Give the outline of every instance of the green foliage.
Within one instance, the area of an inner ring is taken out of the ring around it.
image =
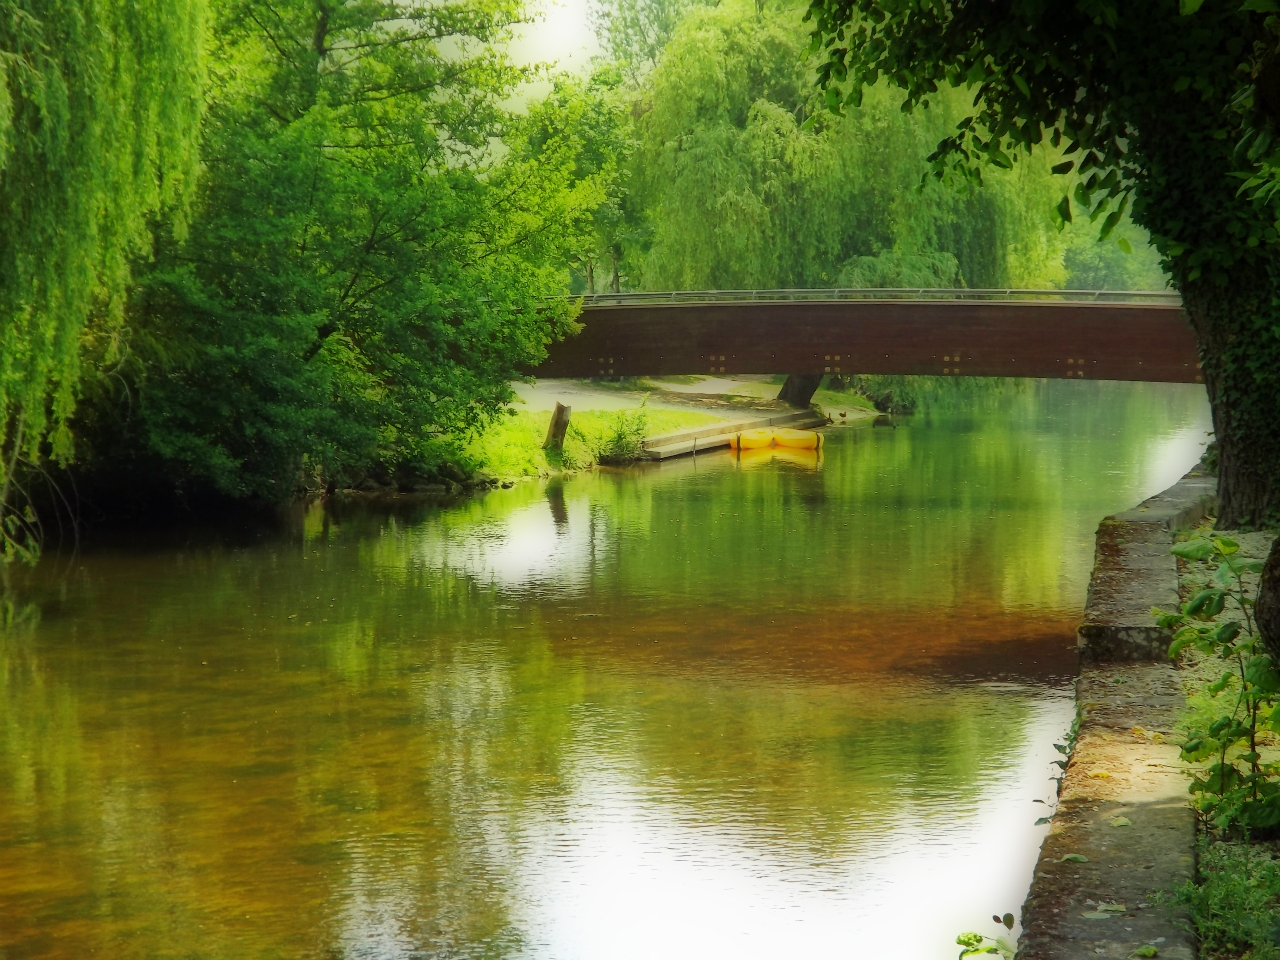
[[[149,245],[149,216],[169,208],[176,228],[182,225],[181,207],[196,171],[194,140],[201,112],[201,43],[205,25],[204,0],[70,0],[60,4],[0,0],[0,279],[0,546],[4,561],[35,550],[33,518],[22,495],[20,468],[36,466],[48,454],[65,461],[73,452],[69,422],[77,400],[81,342],[87,335],[110,361],[121,353],[120,325],[131,260]]]
[[[843,118],[832,118],[814,95],[812,71],[804,60],[805,34],[797,9],[785,6],[761,12],[745,2],[727,2],[713,9],[696,8],[685,17],[640,92],[644,111],[637,121],[636,189],[651,226],[651,235],[632,230],[634,282],[648,289],[704,289],[839,286],[974,287],[1058,287],[1071,283],[1063,258],[1077,231],[1060,233],[1049,212],[1054,179],[1047,157],[987,178],[986,183],[920,181],[924,158],[969,110],[969,97],[956,91],[940,91],[930,111],[903,114],[891,89],[879,86]],[[1094,256],[1117,270],[1130,258],[1112,243]],[[1147,246],[1126,221],[1126,243]]]
[[[1253,59],[1276,44],[1266,12],[1253,3],[1129,3],[1101,0],[1004,5],[934,2],[884,5],[874,0],[813,0],[807,16],[814,23],[811,50],[825,52],[817,76],[830,108],[855,107],[884,79],[906,92],[902,108],[934,107],[948,91],[963,89],[974,105],[939,143],[930,160],[938,177],[979,182],[985,169],[1015,170],[1032,155],[1047,156],[1064,179],[1056,214],[1063,224],[1088,221],[1105,241],[1129,216],[1149,231],[1180,293],[1198,337],[1221,456],[1220,520],[1226,527],[1258,523],[1280,503],[1280,314],[1276,269],[1278,196],[1239,188],[1266,147],[1235,148],[1248,123],[1235,101],[1244,75],[1265,73]]]
[[[1172,553],[1185,561],[1207,561],[1216,565],[1211,586],[1197,593],[1175,613],[1155,611],[1160,626],[1175,631],[1169,654],[1174,658],[1187,647],[1224,664],[1223,673],[1207,686],[1207,694],[1219,704],[1217,714],[1205,725],[1191,729],[1181,748],[1181,758],[1191,763],[1212,762],[1193,776],[1191,787],[1197,809],[1216,829],[1270,829],[1280,825],[1280,764],[1263,763],[1258,747],[1258,733],[1264,727],[1280,728],[1280,715],[1275,712],[1280,689],[1280,673],[1261,646],[1252,615],[1253,600],[1247,594],[1242,575],[1261,572],[1263,562],[1241,559],[1237,542],[1225,537],[1196,538],[1174,545]],[[1242,619],[1219,619],[1230,604]]]
[[[570,253],[575,282],[574,293],[596,294],[598,287],[620,292],[625,244],[636,242],[644,233],[643,218],[636,205],[629,186],[631,171],[627,163],[635,149],[634,127],[622,89],[623,76],[617,67],[599,66],[585,81],[565,74],[556,78],[551,94],[544,101],[531,105],[526,123],[531,132],[526,148],[536,155],[545,145],[569,137],[579,144],[574,165],[574,180],[596,182],[604,189],[604,196],[591,213],[592,231],[583,235],[584,246]]]
[[[1166,289],[1169,285],[1169,278],[1161,266],[1159,253],[1149,240],[1145,232],[1126,219],[1114,232],[1115,243],[1099,243],[1095,232],[1087,221],[1068,225],[1064,231],[1065,248],[1063,255],[1067,289],[1133,291]]]
[[[1245,842],[1237,843],[1204,840],[1197,853],[1197,879],[1174,891],[1173,899],[1188,908],[1199,941],[1200,955],[1207,960],[1242,958],[1249,960],[1277,960],[1280,956],[1280,913],[1275,906],[1280,899],[1280,861],[1270,852]]]
[[[591,20],[602,48],[636,82],[657,63],[663,51],[685,14],[692,8],[706,0],[596,0],[592,7]]]
[[[574,303],[546,298],[565,290],[570,253],[582,249],[614,168],[584,136],[589,127],[563,87],[522,119],[503,106],[528,73],[507,61],[501,45],[523,13],[517,0],[479,0],[426,6],[389,0],[344,4],[235,0],[220,6],[203,148],[207,168],[188,240],[159,243],[130,317],[135,346],[137,398],[121,396],[130,433],[120,442],[179,482],[245,498],[284,501],[306,488],[352,481],[374,465],[386,470],[429,461],[440,435],[463,435],[491,420],[511,398],[509,383],[543,356],[547,343],[573,329]]]
[[[975,410],[1010,393],[1026,392],[1032,381],[1019,378],[999,378],[899,375],[853,375],[842,378],[844,387],[866,398],[874,408],[882,413],[899,415],[913,413],[919,410]]]
[[[852,256],[837,275],[835,286],[858,288],[953,288],[963,286],[958,259],[949,252],[914,254],[903,254],[891,250],[874,256]]]
[[[618,411],[603,430],[589,433],[571,424],[570,429],[578,440],[582,441],[597,463],[610,465],[623,465],[639,460],[643,453],[643,443],[649,431],[648,411],[646,405],[636,409]]]
[[[1016,947],[1004,936],[990,937],[974,932],[965,932],[956,937],[956,944],[962,947],[959,955],[959,960],[978,955],[998,955],[1007,960],[1012,960],[1016,953]],[[993,921],[1011,931],[1015,922],[1013,914],[1007,913],[1002,916],[992,916]]]
[[[499,478],[541,475],[555,469],[583,469],[599,462],[619,462],[626,450],[636,450],[637,442],[649,436],[702,426],[716,421],[716,417],[698,412],[646,409],[642,411],[573,411],[563,452],[558,457],[543,450],[549,414],[515,409],[498,419],[471,440],[465,447],[466,458]]]

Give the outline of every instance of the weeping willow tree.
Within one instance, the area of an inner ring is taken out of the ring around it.
[[[808,40],[802,8],[784,3],[767,9],[741,0],[728,0],[715,8],[696,6],[685,16],[641,88],[634,178],[652,229],[645,244],[630,251],[632,282],[650,289],[706,289],[849,286],[868,287],[1061,287],[1072,282],[1072,264],[1085,282],[1164,287],[1157,260],[1141,232],[1126,224],[1118,235],[1137,254],[1127,254],[1113,241],[1104,250],[1086,249],[1097,233],[1051,219],[1061,188],[1051,173],[1052,157],[1025,158],[1008,171],[991,171],[980,184],[921,181],[922,161],[968,112],[971,96],[960,90],[940,91],[928,111],[901,112],[901,93],[883,88],[869,90],[861,106],[837,118],[815,101],[812,67],[804,55]]]
[[[73,450],[68,423],[76,404],[82,343],[92,318],[96,337],[110,340],[119,327],[131,259],[147,250],[150,216],[163,208],[178,208],[197,170],[194,140],[201,113],[201,47],[205,13],[204,0],[0,0],[0,532],[4,560],[32,555],[38,544],[36,522],[23,488],[23,475],[47,457],[66,460]]]

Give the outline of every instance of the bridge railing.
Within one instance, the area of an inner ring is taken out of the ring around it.
[[[581,298],[585,306],[636,306],[650,304],[713,302],[885,300],[940,300],[1005,302],[1018,301],[1051,301],[1117,303],[1141,303],[1164,306],[1181,305],[1180,295],[1174,291],[1119,291],[935,288],[833,288],[829,289],[797,289],[635,292],[585,295]]]

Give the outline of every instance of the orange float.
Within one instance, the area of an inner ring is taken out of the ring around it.
[[[822,436],[814,431],[785,428],[778,428],[773,433],[773,439],[776,446],[797,449],[807,449],[811,450],[820,449],[822,442]]]
[[[730,448],[736,450],[749,450],[766,448],[772,446],[774,437],[774,431],[769,429],[753,429],[744,431],[731,435],[729,443]]]

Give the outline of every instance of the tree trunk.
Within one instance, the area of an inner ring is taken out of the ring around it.
[[[1181,284],[1184,304],[1199,343],[1204,381],[1211,406],[1219,460],[1218,527],[1224,529],[1262,525],[1280,510],[1280,298],[1270,269],[1235,269],[1227,286],[1200,280]]]
[[[1264,646],[1274,659],[1280,660],[1280,537],[1273,544],[1263,570],[1259,591],[1256,599],[1255,618]]]
[[[822,381],[824,375],[789,374],[776,399],[795,407],[806,408],[810,406],[812,398]]]

